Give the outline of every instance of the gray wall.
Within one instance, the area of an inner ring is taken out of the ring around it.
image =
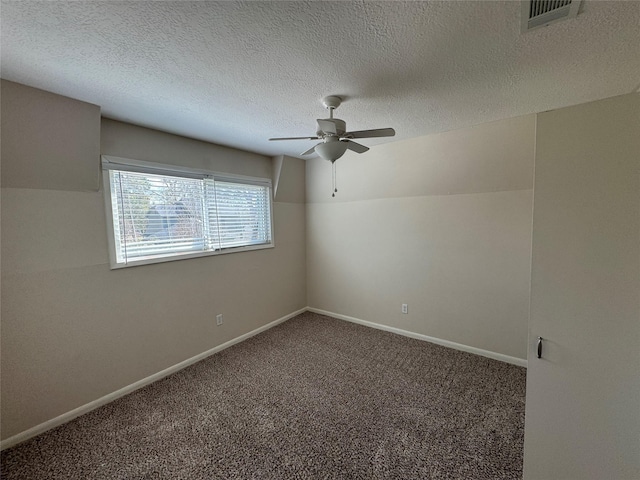
[[[379,145],[362,155],[349,152],[336,162],[338,190],[336,197],[331,198],[331,167],[329,162],[317,159],[307,161],[307,246],[308,300],[311,307],[520,359],[526,359],[529,294],[535,114],[444,133]],[[401,303],[408,303],[409,314],[401,314]]]
[[[304,182],[303,161],[288,158],[281,173],[282,196],[274,202],[275,248],[113,270],[109,268],[103,193],[97,190],[100,184],[99,153],[204,168],[222,172],[271,177],[274,168],[270,158],[108,120],[101,120],[98,107],[2,80],[2,246],[2,345],[2,436],[3,440],[90,402],[302,308],[306,306],[305,237],[304,194],[287,182]],[[224,313],[225,325],[215,326],[216,313]]]

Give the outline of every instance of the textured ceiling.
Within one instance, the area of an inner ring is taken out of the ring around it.
[[[267,142],[272,136],[306,136],[315,134],[315,119],[327,116],[319,100],[330,93],[347,99],[335,113],[353,130],[394,126],[398,135],[393,139],[362,140],[367,146],[580,103],[637,90],[640,83],[640,2],[585,1],[578,18],[520,34],[520,2],[459,1],[431,2],[370,1],[223,2],[35,2],[25,0],[1,3],[1,73],[3,78],[100,105],[104,116],[204,140],[271,155],[284,153],[295,156],[313,145],[313,141]]]

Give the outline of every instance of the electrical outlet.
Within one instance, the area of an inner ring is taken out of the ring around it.
[[[402,306],[401,308],[402,314],[408,314],[408,304],[402,304]]]
[[[223,315],[221,314],[217,314],[216,317],[216,325],[218,325],[219,326],[223,324]]]

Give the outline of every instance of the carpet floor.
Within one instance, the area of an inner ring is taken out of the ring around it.
[[[308,312],[282,324],[4,452],[0,455],[2,479],[443,479],[520,479],[522,474],[526,369],[520,367]]]

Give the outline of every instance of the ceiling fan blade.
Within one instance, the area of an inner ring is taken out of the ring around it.
[[[348,140],[341,140],[342,142],[346,142],[347,144],[347,148],[358,153],[363,153],[369,150],[369,147],[367,147],[358,143]]]
[[[267,139],[270,141],[289,140],[317,140],[320,138],[316,136],[313,137],[292,137],[272,138]]]
[[[381,129],[363,130],[359,131],[347,132],[342,136],[345,138],[362,138],[385,137],[395,136],[395,130],[392,128],[383,128]]]
[[[300,154],[303,155],[307,155],[311,154],[315,152],[315,147],[317,146],[313,146],[313,147],[309,149],[302,153]]]
[[[325,119],[317,119],[318,126],[320,130],[326,134],[337,134],[336,127],[335,123],[329,120]]]

